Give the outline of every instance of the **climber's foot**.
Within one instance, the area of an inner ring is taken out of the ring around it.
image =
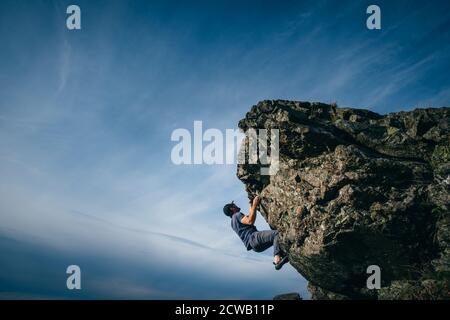
[[[274,257],[273,264],[275,265],[279,263],[281,261],[282,257],[279,255],[275,255]]]
[[[273,264],[275,265],[275,269],[278,270],[280,270],[284,264],[288,262],[288,258],[287,256],[281,257],[277,255],[274,258]]]

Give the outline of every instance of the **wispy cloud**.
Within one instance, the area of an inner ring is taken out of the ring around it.
[[[61,93],[64,89],[67,83],[67,81],[70,75],[71,55],[71,47],[70,43],[66,40],[64,40],[62,45],[59,72],[59,78],[58,93]]]

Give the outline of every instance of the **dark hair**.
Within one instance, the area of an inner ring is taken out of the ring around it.
[[[236,206],[233,201],[232,202],[227,204],[223,207],[223,211],[225,215],[231,217],[233,215],[233,211],[231,209]]]

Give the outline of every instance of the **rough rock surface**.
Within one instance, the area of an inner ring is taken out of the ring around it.
[[[280,168],[274,176],[260,175],[260,164],[238,164],[237,176],[245,185],[250,198],[258,193],[262,198],[260,211],[271,227],[280,231],[281,246],[289,255],[291,265],[309,281],[309,289],[314,299],[449,299],[450,251],[450,185],[446,179],[450,174],[450,108],[431,108],[381,115],[367,110],[336,107],[328,104],[277,100],[261,102],[254,106],[239,123],[240,129],[279,129],[279,146]],[[378,265],[381,269],[381,290],[367,290],[368,265]]]

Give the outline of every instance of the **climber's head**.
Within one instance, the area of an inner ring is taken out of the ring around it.
[[[240,211],[240,208],[234,204],[234,201],[231,201],[233,202],[227,204],[223,207],[223,211],[225,215],[229,216],[230,218],[234,215],[233,214]]]

